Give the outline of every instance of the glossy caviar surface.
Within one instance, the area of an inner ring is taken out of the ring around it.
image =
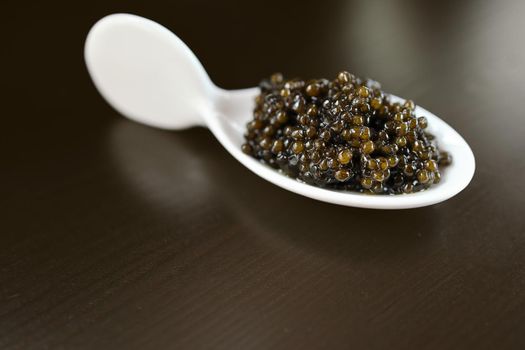
[[[242,151],[283,172],[287,175],[309,184],[321,187],[377,194],[400,194],[421,191],[440,181],[440,168],[452,162],[450,155],[438,149],[433,135],[427,132],[428,120],[423,116],[415,116],[415,103],[409,99],[404,104],[392,103],[376,81],[363,80],[343,70],[334,80],[318,79],[305,81],[300,79],[285,80],[278,72],[260,83],[261,93],[256,98],[253,119],[247,125]]]

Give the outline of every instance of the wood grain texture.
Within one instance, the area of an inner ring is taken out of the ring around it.
[[[525,348],[525,187],[522,174],[525,170],[525,123],[523,101],[525,90],[524,1],[303,2],[299,3],[223,1],[134,2],[94,1],[83,3],[7,4],[1,30],[3,75],[0,193],[0,349],[511,349]],[[112,12],[131,12],[151,18],[171,28],[193,48],[215,82],[225,88],[249,87],[276,70],[288,76],[331,77],[343,68],[381,81],[385,90],[411,98],[455,127],[472,146],[478,167],[472,184],[458,196],[442,204],[414,210],[380,211],[345,208],[318,202],[289,193],[261,180],[232,159],[204,128],[175,132],[154,130],[123,119],[98,96],[83,65],[82,48],[88,29],[99,18]]]

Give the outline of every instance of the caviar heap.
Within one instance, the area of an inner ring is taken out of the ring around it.
[[[298,79],[286,80],[278,72],[260,83],[261,94],[257,96],[253,119],[248,123],[242,151],[283,172],[289,176],[312,185],[328,188],[378,194],[400,194],[421,191],[440,181],[439,167],[450,163],[450,156],[445,152],[440,152],[435,143],[434,136],[427,132],[427,119],[423,116],[415,116],[415,102],[408,100],[402,104],[392,102],[375,81],[361,79],[343,70],[334,81],[320,79],[307,81]]]

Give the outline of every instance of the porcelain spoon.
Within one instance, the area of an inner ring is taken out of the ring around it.
[[[444,170],[441,182],[424,191],[403,195],[373,195],[325,189],[306,184],[286,176],[240,151],[246,123],[252,118],[255,97],[260,89],[225,90],[215,86],[192,51],[173,33],[159,24],[147,19],[129,14],[112,14],[98,21],[89,32],[85,45],[85,62],[95,85],[104,98],[119,112],[130,119],[153,127],[176,130],[197,126],[207,127],[232,156],[253,172],[268,181],[287,190],[321,201],[347,206],[380,209],[400,209],[427,206],[449,199],[465,188],[473,177],[475,166],[474,154],[463,138],[451,127],[435,115],[418,106],[415,113],[427,117],[430,132],[436,136],[440,148],[449,152],[453,158],[453,163]],[[390,95],[394,101],[405,101],[400,98]]]

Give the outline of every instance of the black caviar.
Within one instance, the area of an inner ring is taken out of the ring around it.
[[[428,120],[423,116],[415,116],[415,103],[409,99],[402,104],[392,102],[375,81],[361,79],[343,70],[334,80],[318,79],[305,81],[300,79],[285,80],[279,72],[260,82],[261,94],[257,96],[253,119],[248,124],[242,151],[283,172],[289,176],[320,187],[379,194],[399,194],[420,191],[440,181],[441,177],[439,167],[450,163],[451,158],[449,154],[438,149],[433,135],[426,131]]]

